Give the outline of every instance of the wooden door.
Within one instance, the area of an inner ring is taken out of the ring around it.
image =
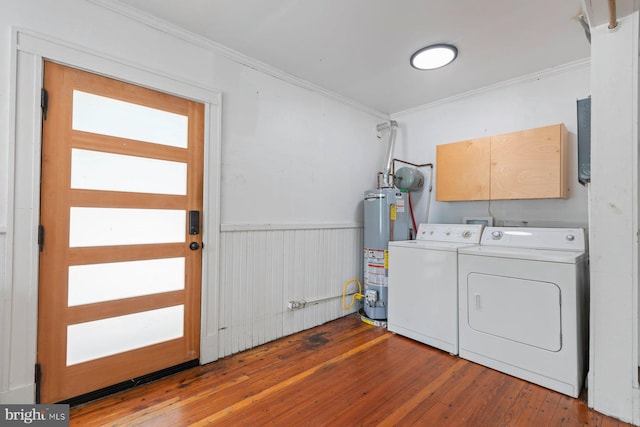
[[[41,369],[40,402],[58,402],[153,372],[199,358],[201,266],[202,261],[200,219],[202,211],[203,175],[204,105],[191,101],[52,63],[45,62],[44,85],[49,99],[43,123],[41,206],[41,248],[39,272],[38,362]]]

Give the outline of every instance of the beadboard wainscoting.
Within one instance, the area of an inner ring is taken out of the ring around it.
[[[341,298],[344,283],[351,279],[362,279],[363,227],[357,224],[339,225],[262,226],[226,225],[221,226],[220,252],[219,335],[219,357],[227,356],[302,330],[308,329],[356,311],[357,303],[347,311],[343,310]],[[305,301],[304,307],[292,310],[288,308],[289,301]],[[357,283],[350,283],[347,290],[348,294],[357,291]],[[346,304],[352,300],[348,296]]]
[[[7,258],[6,254],[7,238],[7,226],[0,226],[0,320],[0,344],[6,342],[11,334],[11,291],[7,275]],[[0,345],[0,396],[2,396],[4,391],[8,389],[10,374],[9,370],[10,348],[7,346]],[[0,402],[4,403],[1,397]]]

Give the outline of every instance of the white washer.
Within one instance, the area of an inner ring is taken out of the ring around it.
[[[574,397],[580,394],[584,380],[588,326],[587,304],[588,292],[584,229],[487,227],[483,233],[480,246],[460,249],[459,254],[459,326],[460,357],[467,359]]]
[[[478,245],[483,225],[459,224],[420,224],[416,240],[389,242],[388,267],[388,330],[454,354],[458,354],[458,299],[457,266],[458,248]]]

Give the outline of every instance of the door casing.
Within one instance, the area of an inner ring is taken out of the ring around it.
[[[203,255],[201,330],[201,363],[207,363],[218,359],[218,320],[216,312],[218,297],[218,257],[220,221],[220,152],[221,94],[217,90],[120,58],[114,58],[94,49],[80,48],[75,44],[23,28],[13,28],[12,43],[9,125],[8,132],[8,211],[6,237],[6,258],[5,285],[0,333],[0,403],[16,403],[35,402],[34,368],[36,360],[38,271],[37,227],[39,222],[41,125],[40,92],[42,85],[44,59],[191,99],[205,104],[204,211],[208,213],[203,219],[205,249]]]

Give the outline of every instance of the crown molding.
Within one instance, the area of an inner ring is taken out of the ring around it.
[[[407,115],[426,110],[445,104],[486,93],[494,91],[498,89],[547,78],[570,71],[580,69],[586,68],[590,66],[590,58],[585,58],[555,67],[507,80],[501,82],[458,94],[429,103],[391,114],[392,119],[400,118]]]

